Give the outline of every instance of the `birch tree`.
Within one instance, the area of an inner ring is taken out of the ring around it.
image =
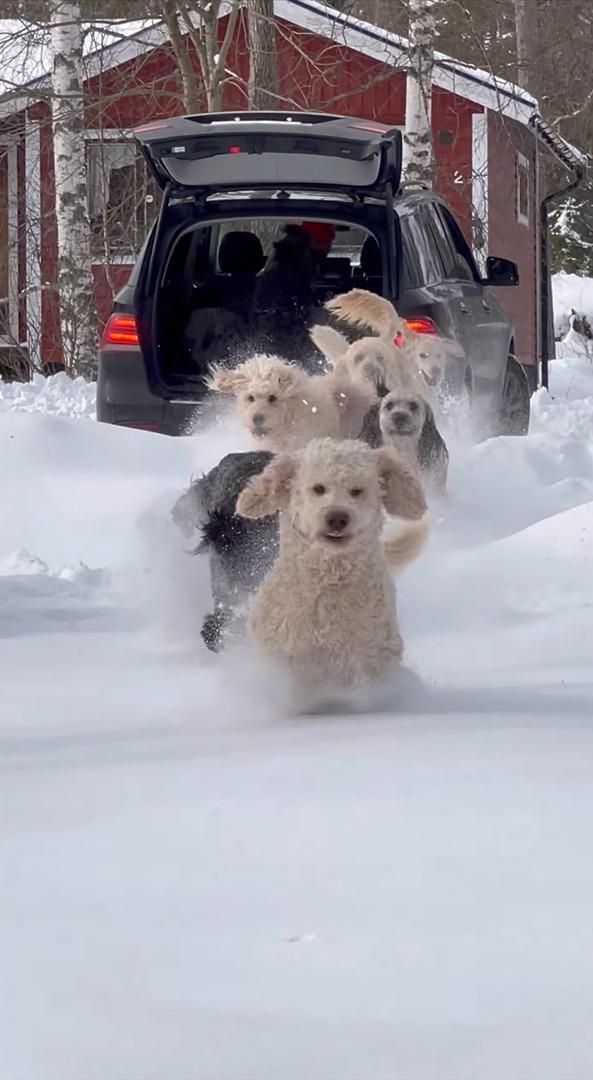
[[[80,11],[77,3],[66,0],[53,0],[51,12],[52,100],[55,184],[55,200],[58,252],[58,284],[63,361],[67,372],[94,376],[97,363],[97,340],[93,282],[90,249],[90,230],[87,205],[87,173],[85,155],[82,78],[82,41]]]
[[[402,179],[407,182],[421,182],[432,186],[434,163],[431,124],[432,75],[434,66],[435,12],[436,0],[409,0],[409,52],[406,79],[406,107],[403,146]]]

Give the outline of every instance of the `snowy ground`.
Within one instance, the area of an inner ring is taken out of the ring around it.
[[[428,549],[400,582],[400,611],[410,661],[425,687],[381,715],[298,719],[250,704],[254,676],[202,651],[196,633],[207,598],[205,567],[180,552],[165,513],[193,469],[211,466],[228,447],[228,430],[181,441],[94,424],[89,390],[58,380],[19,390],[0,387],[0,767],[0,1080],[443,1080],[589,1080],[593,1074],[593,867],[588,854],[593,813],[593,369],[582,359],[553,363],[553,394],[537,394],[530,436],[453,448],[451,486]]]

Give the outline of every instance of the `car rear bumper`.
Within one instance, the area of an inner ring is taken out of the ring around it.
[[[148,386],[143,358],[141,352],[129,350],[125,352],[101,352],[99,361],[97,384],[97,418],[99,422],[139,428],[173,436],[188,434],[193,427],[200,403],[169,401],[152,394]]]

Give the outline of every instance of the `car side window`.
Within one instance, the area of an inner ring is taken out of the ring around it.
[[[480,283],[481,279],[471,252],[458,224],[450,213],[442,206],[434,206],[435,215],[439,220],[449,239],[454,252],[455,264],[453,271],[449,276],[457,279]]]
[[[403,278],[408,278],[411,287],[420,287],[437,283],[443,279],[443,269],[438,252],[426,223],[422,218],[420,206],[415,212],[401,217],[401,223],[406,269]]]
[[[454,246],[445,225],[438,212],[438,208],[435,204],[424,207],[424,212],[428,228],[432,235],[435,246],[439,253],[442,264],[442,273],[445,279],[456,278],[456,254]]]

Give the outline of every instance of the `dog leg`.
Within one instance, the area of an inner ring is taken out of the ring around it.
[[[213,652],[219,652],[223,649],[225,632],[233,617],[232,613],[222,607],[217,607],[215,611],[206,615],[203,621],[201,632],[201,636],[207,648]]]

